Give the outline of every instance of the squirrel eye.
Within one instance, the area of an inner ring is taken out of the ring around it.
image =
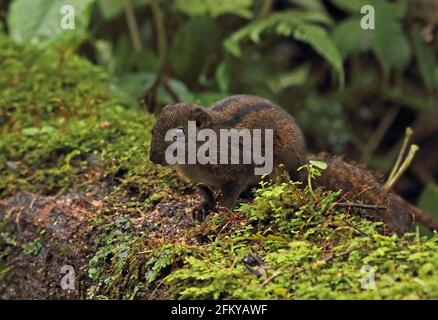
[[[177,140],[185,137],[185,130],[183,128],[179,128],[175,130],[175,134],[173,138],[174,142],[175,141]]]

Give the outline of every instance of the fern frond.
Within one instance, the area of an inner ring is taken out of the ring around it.
[[[266,31],[273,30],[279,35],[287,37],[291,37],[296,40],[304,42],[308,44],[331,64],[339,76],[341,86],[343,86],[344,78],[344,72],[341,54],[332,40],[324,28],[326,26],[332,24],[332,20],[322,12],[291,11],[273,14],[261,20],[255,21],[242,28],[227,38],[224,42],[224,46],[229,52],[237,57],[241,56],[240,43],[248,38],[255,43],[258,43],[262,34]]]

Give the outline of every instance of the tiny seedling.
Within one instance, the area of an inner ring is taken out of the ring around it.
[[[312,194],[314,198],[316,197],[313,188],[312,184],[312,180],[316,178],[317,177],[321,176],[321,170],[325,170],[328,166],[326,162],[314,160],[310,160],[309,163],[298,168],[297,171],[302,171],[300,170],[306,169],[308,173],[307,179],[308,181],[308,188],[311,194]]]

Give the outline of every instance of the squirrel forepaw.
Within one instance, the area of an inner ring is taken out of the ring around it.
[[[211,205],[212,204],[207,201],[202,201],[199,205],[193,208],[192,215],[193,219],[197,221],[203,221],[208,215],[210,213],[214,210],[215,207]]]
[[[203,221],[207,216],[210,213],[216,208],[216,199],[213,191],[206,185],[202,184],[199,184],[195,187],[197,187],[200,192],[201,190],[202,197],[203,199],[199,205],[193,208],[192,215],[194,220],[201,221]]]

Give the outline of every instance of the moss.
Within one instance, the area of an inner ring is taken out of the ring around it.
[[[318,199],[314,199],[308,187],[303,190],[293,183],[283,182],[262,187],[253,203],[242,206],[241,211],[253,221],[251,229],[239,230],[228,236],[220,236],[200,254],[187,257],[183,260],[183,266],[169,275],[165,280],[171,287],[172,296],[182,298],[287,299],[408,299],[438,298],[438,233],[431,238],[421,237],[415,234],[408,234],[401,238],[381,235],[378,231],[380,224],[371,222],[330,209],[334,194],[325,194],[318,190]],[[243,262],[249,254],[256,254],[263,262],[263,266],[254,267],[265,270],[263,275],[257,276],[247,270]],[[371,283],[369,269],[374,272],[374,290]]]
[[[39,252],[42,246],[42,240],[41,238],[37,238],[32,241],[25,243],[22,245],[22,249],[25,254],[30,255],[36,256]]]
[[[11,227],[4,222],[0,220],[0,281],[12,270],[12,266],[4,263],[4,262],[14,249],[17,245],[17,241],[16,237],[11,228]]]
[[[60,65],[60,54],[54,49],[41,52],[14,44],[5,37],[0,37],[0,93],[0,176],[0,194],[7,195],[17,190],[29,190],[52,194],[81,184],[90,180],[94,170],[103,169],[106,175],[126,172],[128,182],[138,180],[144,185],[141,175],[145,173],[149,167],[148,155],[151,127],[154,117],[135,106],[127,106],[108,90],[108,79],[101,70],[85,60],[74,55],[65,58]]]
[[[3,221],[0,221],[0,260],[2,259],[10,253],[12,247],[18,246],[17,245],[17,241],[16,237],[11,229],[12,228]]]
[[[213,216],[197,226],[205,234],[209,234],[205,241],[190,243],[169,243],[164,239],[158,244],[147,235],[139,235],[113,226],[109,238],[105,237],[90,267],[101,271],[97,278],[104,292],[112,298],[116,287],[119,292],[138,294],[164,285],[166,289],[160,298],[211,299],[433,299],[438,298],[438,233],[431,238],[421,237],[417,234],[408,234],[401,238],[381,235],[379,231],[382,224],[362,219],[333,209],[333,200],[336,194],[311,189],[286,181],[277,181],[262,185],[252,203],[244,205],[233,215],[242,222],[227,232],[220,232],[229,221]],[[103,262],[108,255],[112,257],[108,265]],[[259,262],[250,260],[258,256]]]
[[[89,298],[107,298],[286,299],[361,299],[438,298],[438,234],[428,238],[411,233],[401,238],[381,234],[381,224],[335,209],[333,204],[338,194],[312,188],[310,176],[308,185],[301,185],[282,178],[270,183],[262,183],[257,190],[255,199],[232,212],[222,210],[212,214],[202,223],[191,222],[186,211],[190,206],[179,198],[183,190],[192,190],[169,170],[150,165],[148,154],[153,117],[134,105],[128,105],[110,91],[106,74],[79,56],[72,55],[61,59],[55,48],[40,52],[30,47],[21,47],[0,36],[0,185],[0,196],[5,197],[19,190],[50,194],[71,191],[87,192],[87,187],[98,184],[104,203],[88,222],[97,230],[96,251],[88,258],[86,287]],[[0,222],[1,259],[17,246],[14,234]],[[30,254],[38,253],[40,246],[39,237],[22,248]],[[372,268],[374,272],[375,288],[363,288]],[[67,256],[74,247],[59,244],[58,253]],[[0,267],[0,278],[10,270],[11,266]]]

